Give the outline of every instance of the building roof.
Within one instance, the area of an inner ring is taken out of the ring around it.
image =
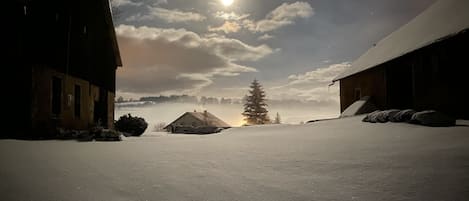
[[[207,126],[210,127],[214,127],[225,128],[232,127],[214,115],[208,112],[204,111],[205,112],[187,112],[185,113],[174,121],[169,124],[165,128],[177,122],[178,120],[187,115],[190,115],[202,122],[207,122]]]
[[[355,74],[377,66],[386,62],[394,59],[416,50],[427,46],[439,41],[457,34],[469,28],[469,0],[439,0],[415,18],[380,41],[354,62],[352,63],[351,67],[333,80],[334,82]]]

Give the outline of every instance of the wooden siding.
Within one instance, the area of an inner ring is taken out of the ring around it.
[[[38,65],[47,66],[57,71],[87,80],[95,85],[106,88],[109,91],[115,91],[115,71],[118,65],[120,65],[118,52],[117,45],[113,44],[114,39],[113,37],[114,30],[109,29],[106,11],[110,9],[106,7],[106,0],[83,0],[72,3],[59,0],[53,0],[49,1],[28,1],[21,4],[15,5],[15,12],[12,17],[14,19],[20,19],[17,25],[13,27],[15,30],[17,43],[12,45],[12,49],[19,49],[18,58],[23,60],[29,65],[37,66]]]
[[[348,77],[344,79],[340,80],[340,90],[341,112],[342,112],[349,106],[362,97],[370,96],[372,101],[375,103],[378,108],[385,108],[386,104],[386,88],[385,73],[384,68],[374,68],[358,74]],[[356,92],[360,90],[360,97],[356,97]]]
[[[88,129],[92,126],[96,125],[95,113],[95,106],[99,99],[100,88],[85,80],[61,73],[46,67],[34,67],[32,75],[33,84],[32,97],[32,111],[31,116],[34,121],[32,121],[32,127],[34,130],[52,133],[56,127],[65,128],[69,128],[79,130],[83,130]],[[60,113],[55,115],[52,111],[52,80],[54,77],[60,79],[62,84],[62,89],[60,93],[61,100],[60,105]],[[107,104],[106,116],[107,122],[102,122],[106,125],[110,125],[107,127],[112,127],[114,118],[114,110],[113,108],[114,96],[112,92],[106,91],[108,99],[104,100]],[[80,86],[81,92],[80,116],[76,117],[75,104],[75,87],[76,85]]]
[[[401,59],[412,63],[413,81],[413,100],[415,108],[419,110],[430,109],[436,109],[459,118],[469,119],[469,97],[467,94],[469,87],[468,77],[469,73],[469,64],[466,59],[469,58],[469,51],[467,51],[469,44],[469,31],[452,37],[406,56]]]

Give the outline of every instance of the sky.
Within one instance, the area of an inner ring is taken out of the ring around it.
[[[116,32],[123,62],[123,67],[117,70],[117,96],[128,98],[176,94],[240,98],[247,94],[250,83],[255,78],[263,85],[269,99],[293,99],[323,102],[335,105],[339,104],[339,84],[329,86],[333,78],[349,67],[352,62],[381,39],[406,23],[432,4],[435,0],[312,0],[292,1],[270,0],[112,0],[112,5]]]

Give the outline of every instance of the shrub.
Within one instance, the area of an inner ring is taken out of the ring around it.
[[[117,131],[108,129],[103,129],[100,133],[95,136],[95,140],[98,141],[122,141],[121,135]]]
[[[139,117],[132,117],[131,114],[127,114],[120,117],[118,121],[115,122],[115,126],[117,130],[124,133],[125,134],[130,134],[130,136],[138,136],[142,135],[148,126],[148,124],[143,118]]]
[[[410,122],[427,126],[438,127],[444,127],[455,126],[456,124],[456,119],[439,112],[432,110],[427,110],[425,111],[417,112],[413,114]]]
[[[156,124],[153,129],[153,132],[162,132],[167,130],[163,129],[166,127],[166,123],[164,122],[160,122]]]

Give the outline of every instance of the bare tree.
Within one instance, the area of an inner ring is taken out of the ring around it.
[[[164,128],[165,126],[166,128],[166,123],[164,122],[160,122],[156,124],[155,125],[153,129],[153,132],[161,132],[165,131]]]

